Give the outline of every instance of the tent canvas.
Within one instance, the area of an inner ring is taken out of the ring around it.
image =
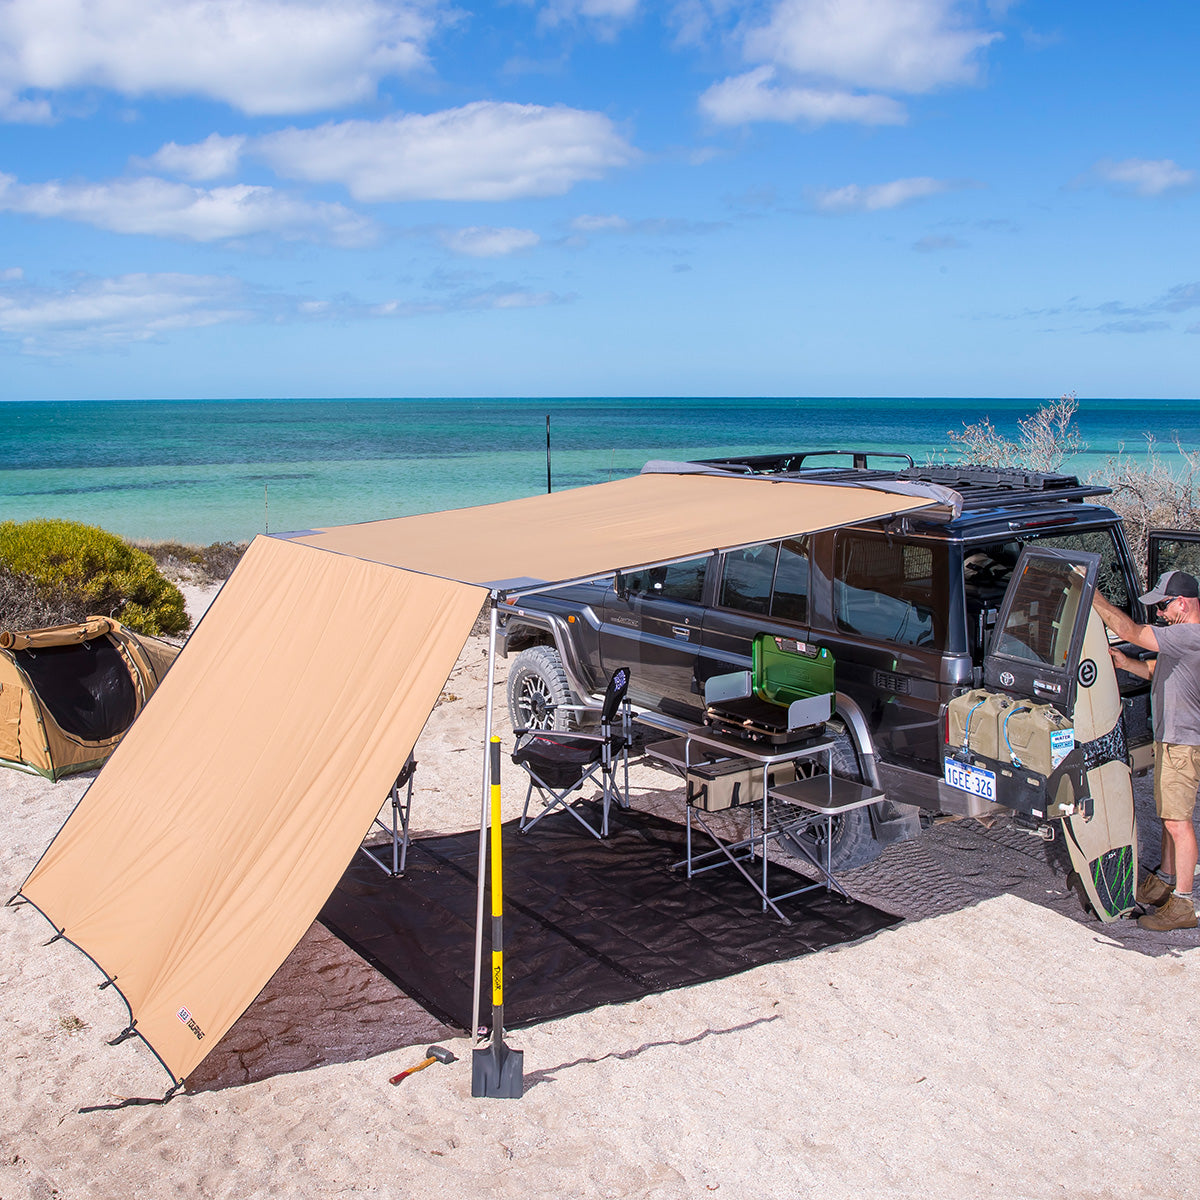
[[[22,893],[104,970],[129,1004],[134,1026],[178,1081],[196,1066],[254,998],[315,918],[371,824],[397,768],[408,757],[484,601],[507,592],[865,520],[922,507],[928,501],[844,486],[686,475],[647,475],[498,505],[256,540],[190,640],[170,675],[23,885]]]
[[[113,619],[94,615],[79,623],[24,631],[0,630],[0,765],[39,774],[55,780],[100,766],[109,756],[164,677],[179,649],[155,638],[135,634]]]

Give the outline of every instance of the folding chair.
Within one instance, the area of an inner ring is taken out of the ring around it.
[[[390,793],[392,816],[390,828],[376,815],[371,828],[377,826],[389,834],[391,841],[391,868],[372,851],[385,849],[386,842],[372,847],[360,846],[362,852],[392,878],[402,876],[406,868],[406,858],[410,842],[409,833],[409,824],[413,787],[413,779],[417,763],[411,753],[391,787]]]
[[[610,679],[601,711],[600,734],[560,731],[517,729],[518,741],[511,760],[527,771],[530,779],[519,831],[525,833],[550,812],[560,807],[570,814],[594,837],[602,838],[608,835],[610,805],[615,796],[620,807],[629,808],[628,754],[631,737],[631,715],[627,697],[629,670],[618,667]],[[598,774],[603,791],[601,825],[597,830],[578,810],[570,796]],[[529,818],[529,806],[536,789],[544,807],[533,819]],[[624,766],[624,787],[620,787],[615,779],[618,761]]]

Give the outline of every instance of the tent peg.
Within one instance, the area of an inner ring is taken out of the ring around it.
[[[106,1043],[110,1046],[117,1046],[136,1035],[137,1031],[132,1023],[113,1039]]]

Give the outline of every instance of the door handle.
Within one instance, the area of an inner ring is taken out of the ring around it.
[[[690,639],[691,628],[684,626],[678,626],[676,625],[671,627],[672,631],[676,638],[686,639]]]

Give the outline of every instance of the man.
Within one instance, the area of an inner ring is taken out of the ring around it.
[[[1133,658],[1114,648],[1109,649],[1116,667],[1151,681],[1155,749],[1154,786],[1156,810],[1163,824],[1161,866],[1140,883],[1135,898],[1157,910],[1138,919],[1141,927],[1161,931],[1197,927],[1197,918],[1191,892],[1198,853],[1193,817],[1200,781],[1200,587],[1195,577],[1179,570],[1162,573],[1152,590],[1140,597],[1143,603],[1155,606],[1166,627],[1139,624],[1096,592],[1092,604],[1106,626],[1123,640],[1158,654],[1151,662]]]

